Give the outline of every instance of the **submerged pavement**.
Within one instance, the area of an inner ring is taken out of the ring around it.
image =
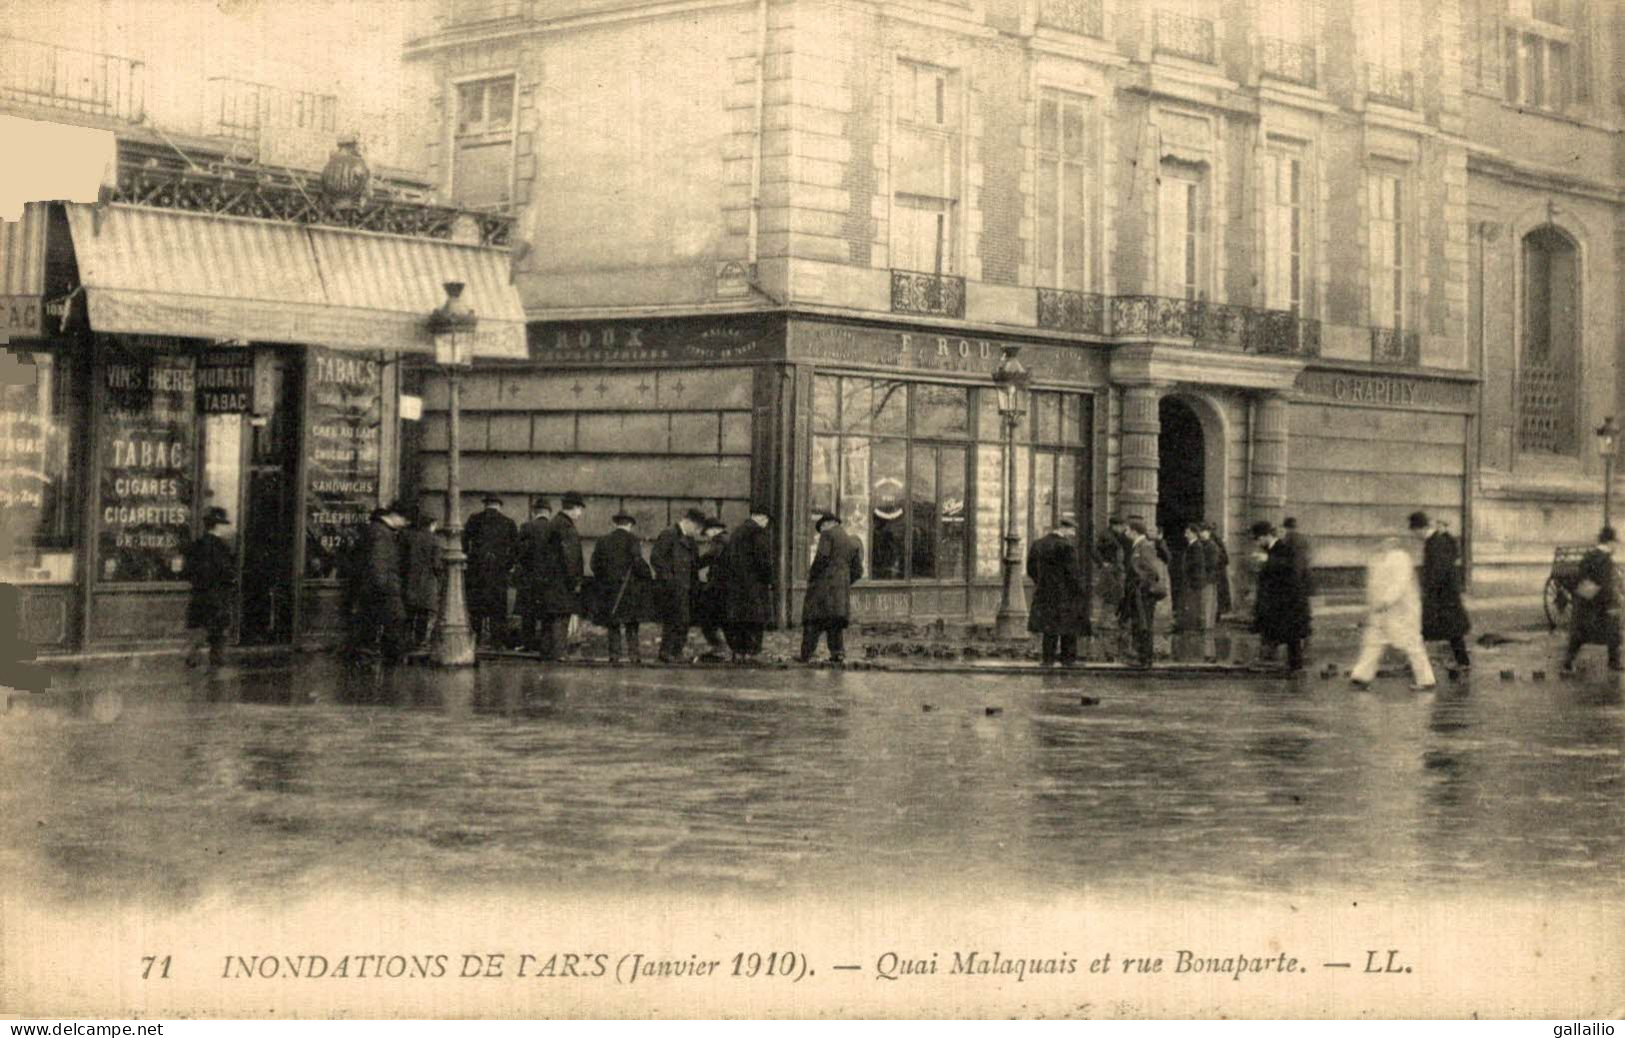
[[[171,657],[52,667],[50,694],[14,694],[0,723],[0,751],[11,777],[0,792],[0,867],[52,897],[139,897],[187,903],[221,892],[289,893],[338,882],[434,891],[500,888],[785,891],[930,883],[1148,896],[1347,891],[1625,894],[1625,700],[1593,648],[1578,679],[1556,677],[1557,636],[1522,635],[1527,640],[1479,652],[1471,675],[1418,694],[1398,675],[1360,692],[1339,677],[1232,674],[1138,678],[1095,672],[953,674],[798,668],[602,668],[490,659],[472,671],[348,665],[331,656],[266,657],[200,673]]]

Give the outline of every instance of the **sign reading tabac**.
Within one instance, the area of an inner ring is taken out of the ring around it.
[[[1319,370],[1307,370],[1298,377],[1295,387],[1304,397],[1332,403],[1396,409],[1462,412],[1472,411],[1472,387],[1470,383],[1419,378],[1381,373],[1370,374]]]

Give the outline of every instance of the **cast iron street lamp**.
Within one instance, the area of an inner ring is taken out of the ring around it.
[[[1613,416],[1609,416],[1596,431],[1599,453],[1603,461],[1604,471],[1604,503],[1603,526],[1611,526],[1611,504],[1613,480],[1613,471],[1620,428],[1615,423]]]
[[[1030,374],[1018,360],[1019,346],[1006,346],[999,364],[992,377],[995,384],[999,411],[1004,423],[1005,443],[1006,532],[1004,537],[1003,584],[1000,604],[996,618],[996,637],[1002,640],[1023,640],[1028,637],[1027,624],[1028,613],[1021,574],[1019,517],[1017,513],[1015,435],[1018,423],[1027,411],[1026,395]]]
[[[446,301],[429,316],[429,328],[434,340],[436,363],[446,371],[448,390],[448,473],[444,563],[445,575],[436,623],[428,654],[435,665],[447,667],[472,666],[475,662],[475,637],[468,621],[464,590],[465,555],[462,546],[460,464],[460,374],[471,365],[473,340],[478,317],[461,297],[464,286],[461,282],[445,282]]]

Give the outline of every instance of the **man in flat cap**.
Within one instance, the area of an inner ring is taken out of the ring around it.
[[[544,660],[557,660],[568,652],[570,619],[581,611],[581,590],[585,574],[584,558],[577,523],[584,513],[585,501],[579,493],[568,492],[561,499],[559,512],[549,522],[543,545],[537,579],[537,589],[542,625],[539,655]]]
[[[543,643],[542,627],[544,620],[541,604],[541,577],[546,539],[553,516],[551,500],[542,494],[531,497],[531,518],[519,527],[514,574],[517,591],[517,604],[521,618],[521,645],[528,651],[540,653]]]
[[[825,511],[816,518],[817,549],[808,576],[808,584],[802,612],[803,636],[799,661],[810,664],[821,636],[827,639],[831,663],[842,663],[845,657],[844,632],[850,620],[850,587],[863,576],[862,545],[843,529],[839,515]]]
[[[739,525],[730,538],[721,558],[725,622],[725,632],[736,661],[752,661],[762,653],[764,629],[774,622],[774,564],[771,539],[768,530],[770,519],[766,506],[759,503],[751,506],[751,516]]]
[[[502,512],[502,499],[493,493],[483,497],[484,510],[469,518],[463,533],[464,549],[467,556],[467,596],[470,621],[480,644],[502,647],[506,642],[509,609],[508,598],[509,575],[516,559],[518,536],[518,525]]]
[[[663,624],[659,658],[662,663],[685,663],[688,630],[690,626],[690,600],[697,563],[696,539],[707,517],[696,509],[689,509],[657,537],[651,552],[650,561],[655,580],[656,606]]]
[[[622,660],[623,648],[631,662],[636,663],[641,659],[639,621],[652,618],[652,570],[642,554],[641,542],[635,531],[636,519],[631,514],[621,513],[612,517],[613,530],[595,544],[591,557],[592,585],[589,607],[592,621],[606,629],[609,662],[619,664]]]

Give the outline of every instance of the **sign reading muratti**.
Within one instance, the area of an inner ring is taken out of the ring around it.
[[[1296,380],[1296,389],[1305,396],[1342,404],[1409,409],[1456,411],[1469,411],[1472,403],[1472,387],[1467,383],[1422,379],[1382,374],[1364,375],[1347,372],[1321,371],[1305,371]]]

